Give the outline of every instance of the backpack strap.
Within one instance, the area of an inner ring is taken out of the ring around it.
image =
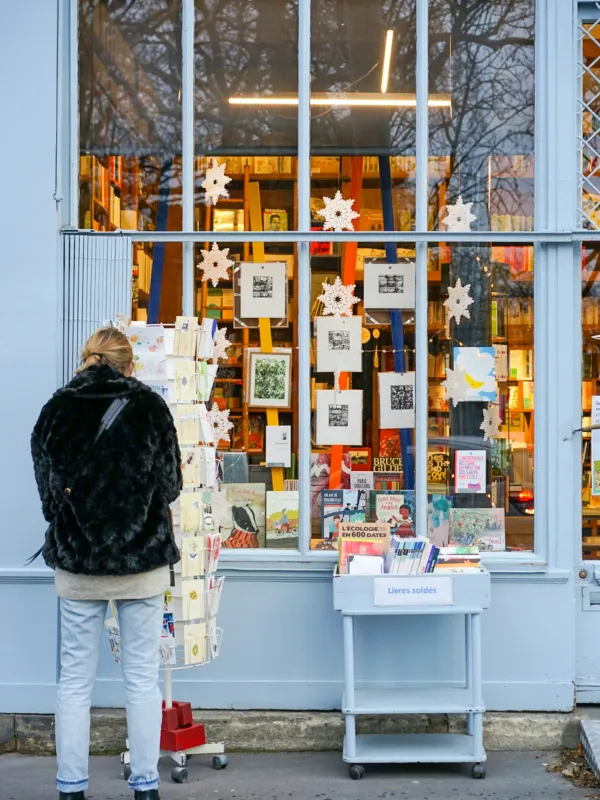
[[[91,455],[96,445],[104,432],[109,430],[116,421],[123,410],[129,401],[129,399],[120,397],[113,400],[102,417],[99,427],[89,448],[77,460],[73,471],[75,476],[79,475],[82,467]],[[72,488],[65,487],[62,500],[56,512],[55,519],[60,513],[64,505],[72,493]],[[33,556],[28,559],[25,565],[28,566],[42,553],[45,543],[44,543]]]

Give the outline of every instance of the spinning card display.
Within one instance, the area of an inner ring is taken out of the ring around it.
[[[260,318],[279,319],[287,316],[286,288],[287,284],[286,265],[282,263],[248,263],[241,263],[240,286],[240,313],[242,318]]]
[[[364,305],[366,309],[415,309],[415,263],[384,264],[378,263],[364,263]]]
[[[334,372],[338,371],[351,372],[362,372],[362,318],[358,316],[343,317],[339,316],[329,317],[316,317],[317,372]]]
[[[380,408],[379,419],[379,427],[383,429],[404,428],[415,428],[415,373],[380,372],[378,376],[379,380],[379,404]]]
[[[363,393],[359,390],[347,390],[343,391],[327,390],[318,390],[316,394],[317,419],[316,442],[319,446],[343,445],[356,446],[362,445],[362,421]]]

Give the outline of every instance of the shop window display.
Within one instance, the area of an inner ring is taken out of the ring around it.
[[[415,471],[416,379],[415,322],[426,317],[428,333],[428,532],[439,543],[476,541],[485,550],[533,550],[533,251],[527,246],[487,245],[444,244],[443,231],[531,230],[533,225],[533,0],[468,1],[459,15],[452,0],[430,2],[428,206],[427,228],[440,232],[440,241],[427,252],[428,307],[416,307],[416,242],[377,243],[376,232],[416,230],[416,21],[414,0],[386,3],[315,0],[312,4],[310,230],[372,232],[372,243],[317,241],[310,244],[310,339],[299,339],[300,268],[297,243],[275,235],[297,230],[299,213],[297,56],[298,12],[297,3],[248,2],[197,2],[195,21],[194,230],[202,235],[194,245],[194,314],[201,320],[215,320],[221,356],[206,367],[211,374],[210,409],[228,413],[231,434],[218,442],[230,528],[224,547],[328,550],[334,547],[341,523],[384,520],[404,537],[416,534]],[[118,3],[80,1],[81,129],[80,226],[106,232],[119,228],[161,232],[182,229],[180,4],[138,4],[136,26]],[[182,313],[182,245],[135,244],[133,321],[172,324]],[[310,526],[299,518],[298,479],[302,471],[310,471]],[[301,348],[311,351],[310,385],[298,383]],[[151,123],[136,132],[131,124],[141,105],[155,109]],[[310,395],[311,427],[305,430],[299,415],[299,394]],[[263,241],[223,240],[223,233],[266,233]],[[134,98],[123,78],[126,64],[143,92]],[[300,442],[310,438],[310,464],[299,463]]]

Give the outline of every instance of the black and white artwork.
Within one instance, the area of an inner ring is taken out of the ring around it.
[[[239,289],[240,318],[255,319],[265,318],[281,320],[287,318],[287,277],[286,264],[282,262],[270,263],[260,263],[242,262],[240,266]]]
[[[415,428],[415,373],[379,372],[379,427],[383,429],[396,428]]]
[[[365,262],[364,267],[364,303],[365,309],[378,309],[382,310],[403,309],[415,309],[415,262],[381,264]]]
[[[266,277],[260,276],[253,276],[253,298],[266,298],[271,299],[273,296],[273,280],[272,276],[264,276]]]
[[[317,372],[334,372],[338,371],[351,372],[362,372],[362,319],[359,315],[348,317],[317,317],[315,322],[317,351]]]
[[[329,406],[328,423],[330,427],[348,427],[349,419],[349,408],[347,405],[335,404],[330,404]]]
[[[317,390],[316,395],[316,443],[320,446],[330,446],[335,445],[362,446],[362,425],[363,393],[359,390]]]
[[[350,332],[346,330],[330,330],[328,334],[329,350],[332,351],[350,351],[351,347],[350,338]]]
[[[378,277],[379,289],[379,294],[404,294],[404,275],[394,275],[382,274],[380,273]]]

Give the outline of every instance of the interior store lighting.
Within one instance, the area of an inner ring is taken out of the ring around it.
[[[416,96],[412,94],[387,94],[383,96],[378,93],[312,93],[310,101],[311,106],[326,107],[358,107],[375,108],[379,107],[410,108],[416,108]],[[298,106],[298,96],[288,95],[268,95],[266,96],[238,96],[229,98],[229,104],[233,106],[260,106],[269,107]],[[443,95],[428,95],[428,106],[432,108],[451,108],[451,100],[449,96]]]
[[[393,30],[388,30],[386,34],[381,83],[381,92],[385,94],[388,88],[389,76],[392,50],[393,34]]]

